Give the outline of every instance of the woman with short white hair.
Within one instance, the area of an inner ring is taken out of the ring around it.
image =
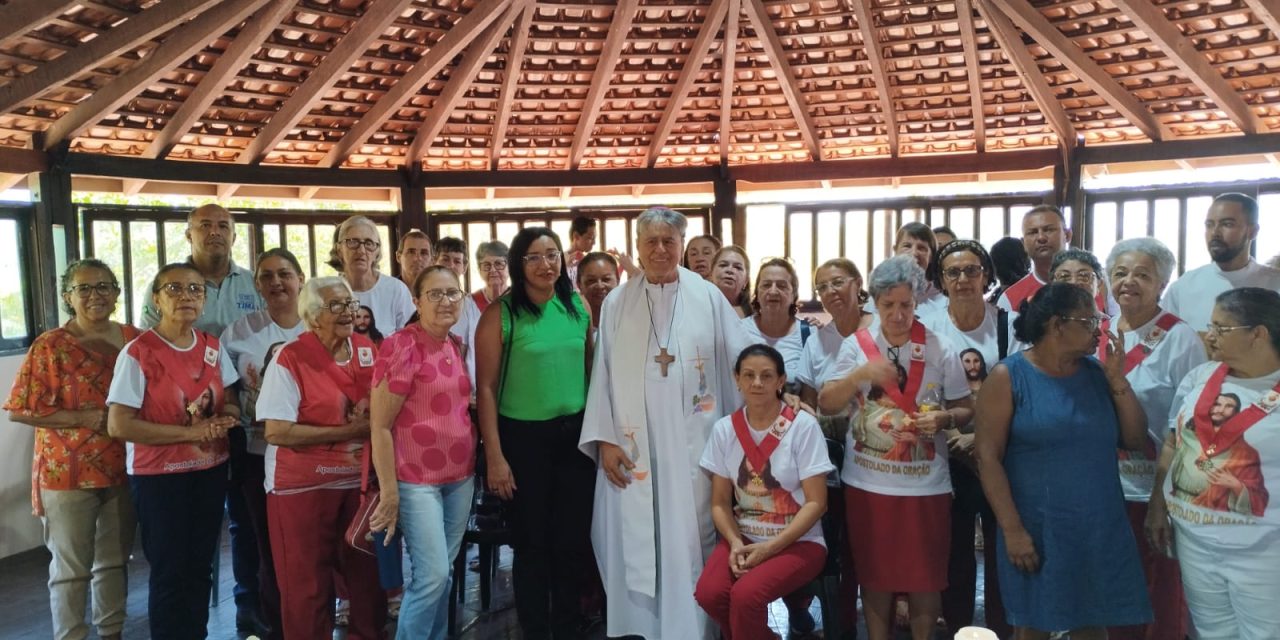
[[[333,632],[334,572],[342,574],[351,601],[348,638],[382,638],[386,615],[386,597],[380,586],[376,560],[344,543],[342,538],[360,503],[361,460],[367,456],[369,394],[377,348],[366,336],[354,332],[355,313],[361,304],[344,278],[324,276],[306,282],[299,297],[299,314],[308,329],[281,349],[266,370],[256,408],[258,419],[266,422],[266,486],[271,545],[280,594],[284,638],[327,638]]]
[[[335,233],[330,262],[350,287],[361,304],[370,308],[378,331],[384,336],[388,336],[408,324],[415,310],[411,293],[406,283],[377,271],[382,255],[382,245],[378,228],[372,219],[365,216],[352,216],[343,221]]]
[[[817,402],[824,413],[835,413],[852,403],[853,413],[842,472],[850,543],[862,591],[868,632],[873,640],[889,639],[893,594],[907,593],[913,639],[922,640],[932,637],[941,608],[940,592],[946,586],[948,547],[945,538],[950,528],[951,486],[944,430],[965,427],[973,417],[971,394],[958,356],[948,342],[928,330],[915,317],[917,295],[925,288],[924,271],[912,256],[900,255],[883,262],[871,272],[869,287],[880,320],[878,328],[859,330],[842,345],[831,380],[822,385]]]

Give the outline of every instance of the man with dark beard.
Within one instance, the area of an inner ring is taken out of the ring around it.
[[[1185,273],[1167,290],[1162,301],[1164,308],[1187,322],[1203,336],[1207,328],[1214,300],[1219,294],[1232,289],[1246,287],[1259,287],[1280,291],[1280,271],[1257,263],[1251,255],[1251,246],[1259,232],[1258,202],[1253,198],[1241,193],[1226,193],[1215,198],[1208,211],[1205,223],[1205,238],[1212,263]]]
[[[987,377],[987,365],[981,352],[977,349],[973,348],[969,348],[960,353],[961,362],[971,391],[975,393],[980,389],[982,382]]]

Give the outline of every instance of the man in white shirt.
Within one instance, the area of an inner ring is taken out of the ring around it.
[[[412,292],[416,279],[420,273],[433,263],[433,257],[432,242],[426,233],[417,229],[413,229],[404,234],[400,239],[395,255],[399,267],[400,279]]]
[[[1259,232],[1258,202],[1253,198],[1241,193],[1226,193],[1215,198],[1208,211],[1205,222],[1205,237],[1212,263],[1184,273],[1166,292],[1161,305],[1185,321],[1203,336],[1207,328],[1216,297],[1225,291],[1245,287],[1258,287],[1280,291],[1280,271],[1257,263],[1251,255],[1252,245]]]

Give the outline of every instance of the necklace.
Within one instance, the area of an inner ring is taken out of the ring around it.
[[[668,347],[671,341],[675,314],[679,299],[679,289],[677,281],[671,316],[668,325],[667,340],[665,345],[660,341],[656,332],[656,321],[653,316],[651,297],[647,287],[645,291],[648,311],[651,322],[651,332],[660,349],[660,353],[654,357],[654,362],[660,365],[662,377],[668,377],[668,366],[675,361],[675,357],[668,353]]]

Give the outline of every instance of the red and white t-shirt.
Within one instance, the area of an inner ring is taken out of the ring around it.
[[[476,436],[468,410],[472,386],[454,338],[436,339],[415,323],[383,340],[373,374],[373,387],[386,381],[389,392],[406,398],[392,428],[397,480],[405,483],[438,485],[451,483],[471,476],[474,472]]]
[[[138,419],[179,429],[189,428],[192,423],[216,415],[223,406],[224,389],[238,381],[236,370],[216,338],[192,328],[193,344],[185,349],[177,347],[150,329],[125,346],[116,362],[107,402],[138,409]],[[214,442],[153,445],[126,442],[126,464],[128,473],[134,475],[161,475],[209,469],[228,460],[228,443],[225,438]]]
[[[331,355],[312,332],[304,332],[294,341],[284,346],[266,370],[256,408],[259,421],[276,420],[316,427],[339,427],[349,423],[354,411],[367,411],[367,402],[377,348],[365,335],[354,334],[348,339],[353,358],[345,362],[334,362]],[[265,487],[268,492],[286,494],[318,489],[345,489],[359,487],[363,449],[368,440],[359,438],[340,442],[295,447],[267,446]]]

